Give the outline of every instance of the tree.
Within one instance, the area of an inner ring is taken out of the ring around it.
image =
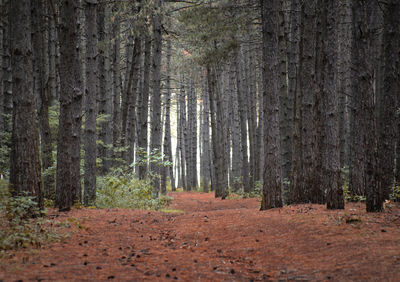
[[[371,212],[383,210],[383,200],[381,188],[376,178],[376,144],[375,140],[376,136],[374,117],[375,108],[374,105],[374,98],[371,61],[369,59],[369,52],[368,46],[371,35],[371,31],[369,27],[367,13],[371,12],[369,9],[373,0],[363,1],[357,0],[353,0],[353,30],[352,53],[352,86],[353,102],[358,102],[357,106],[353,103],[353,115],[352,132],[353,138],[361,142],[357,144],[353,143],[352,151],[356,149],[354,145],[360,146],[361,150],[357,156],[352,155],[352,165],[353,177],[357,175],[357,185],[361,185],[358,189],[366,191],[366,195],[367,211]],[[351,178],[349,183],[354,185],[355,182]]]
[[[279,2],[276,0],[261,0],[262,26],[263,54],[263,76],[264,120],[264,130],[265,134],[264,139],[265,152],[264,177],[261,210],[263,210],[282,206],[281,191],[282,185],[281,180],[280,157],[279,111],[278,76],[278,25],[276,24],[278,21]]]
[[[33,58],[31,34],[32,30],[31,23],[31,0],[22,0],[20,1],[11,1],[10,19],[11,31],[11,56],[13,84],[12,86],[13,100],[12,129],[10,180],[11,191],[14,196],[21,195],[25,192],[32,196],[35,196],[39,208],[43,210],[43,202],[41,176],[41,170],[39,158],[39,138],[36,123],[34,94],[33,91]]]
[[[61,90],[60,95],[60,111],[57,156],[56,191],[56,197],[55,206],[62,211],[68,211],[75,201],[80,201],[81,194],[80,171],[80,153],[82,110],[82,95],[83,97],[81,66],[80,67],[78,44],[78,22],[79,0],[63,0],[60,9],[60,32],[59,36],[60,50],[60,66],[59,66]]]
[[[319,10],[324,14],[323,19],[325,28],[323,33],[322,60],[324,66],[323,73],[322,101],[325,115],[324,121],[323,146],[322,164],[323,176],[323,186],[327,191],[327,209],[344,209],[344,202],[343,191],[340,180],[340,161],[339,138],[339,129],[338,104],[339,98],[336,86],[337,72],[337,37],[336,22],[338,7],[336,2],[325,0],[320,2],[323,9]]]
[[[152,63],[153,77],[152,109],[151,126],[151,144],[150,148],[152,152],[155,151],[161,152],[161,139],[162,135],[161,116],[161,66],[162,38],[162,19],[161,10],[163,5],[163,0],[157,0],[157,10],[154,11],[153,20],[153,31],[154,35],[153,50],[153,59]],[[160,188],[159,189],[160,182],[157,176],[154,180],[154,186],[153,188],[155,193],[158,193]],[[151,171],[156,174],[159,174],[159,170],[156,164],[151,164]]]
[[[96,167],[96,123],[97,113],[96,102],[98,85],[97,68],[97,46],[98,42],[97,37],[97,0],[86,0],[85,5],[86,29],[87,44],[86,47],[86,57],[87,61],[86,70],[86,87],[85,92],[86,96],[85,103],[85,154],[84,168],[85,172],[84,183],[84,204],[89,205],[94,204],[96,196],[96,176],[97,172]]]
[[[384,41],[384,76],[383,89],[382,93],[378,93],[378,110],[377,133],[378,143],[377,157],[380,182],[382,186],[382,191],[384,199],[388,199],[393,184],[394,176],[395,147],[396,135],[396,107],[400,89],[399,84],[399,75],[398,50],[400,47],[400,2],[391,0],[387,2],[384,20],[384,33],[383,37]]]

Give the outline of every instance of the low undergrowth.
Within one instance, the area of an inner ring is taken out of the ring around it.
[[[25,248],[32,245],[35,246],[39,246],[46,241],[57,239],[58,235],[47,228],[48,221],[41,217],[44,211],[40,211],[35,201],[34,197],[27,195],[16,197],[12,197],[9,191],[7,183],[1,179],[0,186],[0,251],[22,248]]]
[[[150,179],[145,179],[141,180],[137,178],[131,173],[125,174],[118,170],[115,171],[103,177],[99,177],[97,183],[96,207],[101,208],[119,208],[142,209],[146,209],[159,210],[168,204],[171,198],[163,195],[157,196],[153,191],[152,183]]]

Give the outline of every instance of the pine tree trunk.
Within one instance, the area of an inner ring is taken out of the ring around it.
[[[47,169],[53,166],[52,151],[52,139],[49,121],[50,91],[49,86],[47,82],[49,77],[48,50],[47,39],[44,31],[47,30],[47,24],[45,12],[45,3],[41,0],[33,2],[32,16],[33,18],[34,30],[32,38],[33,42],[34,62],[34,91],[38,102],[37,108],[41,141],[41,161],[43,172]],[[46,172],[43,178],[43,184],[44,196],[50,199],[54,199],[55,195],[55,177],[51,172]]]
[[[4,19],[3,23],[4,27],[3,32],[2,61],[3,75],[2,79],[3,83],[2,93],[3,105],[3,128],[6,133],[11,133],[12,129],[12,123],[11,123],[13,103],[12,88],[12,78],[11,57],[10,42],[12,36],[10,26],[10,21],[11,5],[10,7],[11,0],[2,0],[4,1],[3,5],[4,9],[2,19]]]
[[[377,152],[379,175],[378,175],[383,191],[383,198],[388,199],[391,192],[394,178],[395,145],[396,137],[396,113],[398,109],[396,105],[400,89],[398,80],[399,78],[398,60],[397,53],[400,46],[400,4],[398,1],[390,0],[386,8],[384,30],[384,56],[385,60],[384,83],[383,91],[378,96],[378,115],[377,128],[378,148]]]
[[[80,201],[81,186],[80,179],[80,137],[82,117],[82,98],[83,94],[81,68],[79,59],[78,39],[78,18],[79,4],[77,0],[63,0],[60,9],[61,22],[60,20],[61,31],[59,35],[60,47],[60,81],[61,85],[60,100],[60,115],[57,154],[57,164],[56,197],[55,206],[61,210],[69,210],[75,201]]]
[[[120,164],[115,160],[119,157],[117,154],[115,149],[120,146],[121,128],[121,93],[122,89],[121,78],[121,56],[120,49],[121,47],[120,30],[121,21],[117,4],[115,4],[116,13],[115,20],[113,26],[113,36],[115,40],[113,47],[113,120],[112,124],[113,130],[113,142],[112,142],[114,150],[113,152],[114,166],[118,166]]]
[[[145,36],[144,55],[144,60],[143,83],[143,87],[141,93],[139,106],[138,121],[139,126],[138,131],[138,146],[142,151],[147,152],[148,148],[148,120],[149,98],[150,72],[151,62],[150,64],[151,54],[151,36]],[[138,175],[140,179],[144,179],[147,171],[147,166],[139,166],[138,171]]]
[[[101,3],[98,7],[98,16],[97,18],[98,22],[99,40],[100,44],[99,53],[99,100],[98,111],[99,115],[103,115],[104,120],[101,124],[101,128],[99,134],[99,139],[101,143],[99,147],[99,156],[102,161],[102,165],[101,170],[102,174],[106,174],[109,170],[111,166],[111,153],[109,148],[112,144],[112,131],[111,127],[112,121],[112,93],[110,53],[110,35],[111,31],[110,26],[110,5],[107,3]]]
[[[188,190],[188,182],[187,171],[186,166],[187,168],[186,147],[187,147],[186,143],[187,141],[185,135],[187,131],[186,112],[186,100],[184,83],[184,79],[183,75],[181,75],[180,81],[180,85],[179,108],[179,130],[180,130],[179,134],[180,138],[181,166],[182,186],[184,190]]]
[[[339,123],[338,108],[339,96],[336,88],[337,62],[337,21],[336,23],[338,7],[336,2],[326,0],[321,3],[322,10],[320,10],[323,15],[324,25],[322,45],[322,61],[324,66],[323,73],[322,101],[325,115],[323,128],[324,128],[323,138],[323,157],[322,155],[323,186],[327,191],[327,209],[344,209],[344,202],[343,191],[340,179],[340,161],[339,138]]]
[[[39,157],[39,140],[38,131],[36,126],[35,107],[35,103],[33,89],[32,41],[31,40],[31,0],[22,0],[20,1],[11,1],[10,18],[11,34],[11,57],[13,84],[12,88],[13,98],[12,131],[11,156],[10,163],[10,181],[11,191],[14,196],[21,195],[25,192],[34,197],[39,208],[43,210],[43,203],[40,162]]]
[[[203,77],[202,98],[203,103],[202,128],[201,132],[202,138],[202,161],[201,159],[202,167],[202,176],[203,192],[209,192],[209,184],[211,176],[210,173],[210,145],[209,116],[210,112],[209,105],[209,100],[207,86],[206,82],[206,78]]]
[[[87,39],[86,46],[86,86],[85,111],[86,115],[85,122],[85,154],[84,169],[85,173],[84,178],[84,204],[87,206],[95,204],[96,194],[96,120],[97,116],[96,101],[98,85],[97,69],[98,65],[97,58],[97,46],[98,42],[97,37],[97,1],[90,0],[85,2],[86,34]]]
[[[153,81],[152,104],[151,129],[151,144],[150,148],[152,152],[156,151],[161,152],[162,125],[161,124],[161,93],[160,89],[161,85],[161,63],[162,41],[162,29],[161,31],[162,16],[157,11],[153,17],[153,31],[154,35],[153,50],[153,57],[152,66],[153,76],[152,83]],[[153,192],[158,194],[160,189],[160,179],[156,176],[153,182]],[[160,173],[159,169],[156,164],[152,164],[150,169],[156,175]],[[157,0],[157,7],[162,8],[163,0]]]
[[[280,144],[279,121],[279,104],[278,81],[278,28],[277,24],[278,20],[279,2],[276,0],[261,0],[263,47],[263,77],[264,129],[265,133],[264,140],[265,151],[264,154],[265,162],[264,166],[262,203],[261,204],[261,210],[264,210],[282,206],[281,189],[282,189],[280,159]]]
[[[166,53],[167,51],[166,76],[166,83],[165,106],[165,129],[163,149],[164,155],[164,161],[172,162],[171,132],[170,109],[171,98],[170,83],[170,75],[171,69],[170,71],[171,53],[171,40],[167,38],[167,48]],[[176,191],[175,185],[175,181],[173,171],[173,165],[169,166],[165,166],[162,173],[161,190],[162,194],[166,194],[166,184],[167,176],[169,176],[171,183],[172,191]]]
[[[383,200],[381,188],[379,184],[376,180],[376,150],[374,118],[374,100],[372,80],[373,69],[369,55],[370,55],[368,45],[371,38],[371,31],[368,22],[368,8],[373,0],[369,0],[364,3],[357,0],[353,0],[353,33],[352,56],[352,90],[354,101],[359,101],[359,107],[355,108],[355,122],[352,133],[360,142],[358,145],[362,148],[362,159],[355,159],[353,163],[359,164],[352,168],[359,175],[363,177],[359,180],[361,187],[366,193],[367,212],[381,211],[383,207]],[[365,173],[361,174],[358,170],[365,169]]]

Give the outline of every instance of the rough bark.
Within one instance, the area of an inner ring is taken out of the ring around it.
[[[372,212],[377,211],[381,211],[383,207],[383,200],[381,187],[376,180],[376,151],[374,113],[374,94],[372,82],[373,82],[373,70],[369,56],[369,51],[368,47],[371,36],[371,31],[368,22],[367,12],[371,0],[365,2],[358,0],[353,0],[353,30],[352,53],[352,90],[354,101],[359,101],[359,106],[353,109],[354,121],[352,131],[352,135],[361,141],[358,145],[362,148],[362,158],[358,159],[352,160],[352,164],[356,164],[359,166],[352,166],[353,176],[355,171],[361,176],[359,180],[360,190],[364,190],[366,194],[367,211]],[[366,171],[362,174],[360,170]]]
[[[149,98],[150,72],[151,62],[150,63],[151,55],[151,36],[145,36],[144,55],[143,85],[140,98],[138,118],[138,123],[139,127],[138,132],[138,147],[147,152],[148,146],[148,120]],[[138,169],[138,175],[141,180],[145,177],[147,170],[147,166],[140,166]]]
[[[48,48],[47,39],[44,31],[47,30],[46,9],[45,2],[41,0],[33,2],[32,13],[34,26],[33,41],[34,63],[34,85],[35,91],[38,103],[37,104],[37,110],[39,123],[41,146],[41,165],[44,173],[43,182],[44,197],[51,199],[54,199],[55,195],[55,176],[50,172],[46,172],[46,169],[53,167],[52,146],[52,139],[49,121],[49,109],[51,97],[48,81],[49,77]]]
[[[85,141],[85,150],[84,169],[85,173],[84,178],[84,203],[86,206],[95,204],[96,194],[96,126],[97,110],[96,106],[98,83],[97,69],[98,65],[97,58],[97,46],[98,42],[97,35],[97,1],[90,0],[85,2],[86,32],[87,41],[86,44],[86,68],[85,111]]]
[[[11,56],[13,84],[12,88],[13,98],[12,131],[11,156],[10,163],[10,181],[11,191],[14,196],[21,195],[25,192],[34,197],[39,208],[43,210],[43,202],[41,176],[41,170],[39,156],[39,137],[36,125],[34,94],[33,91],[33,66],[32,61],[33,57],[31,35],[31,0],[22,0],[20,1],[11,1],[10,17],[11,33]]]
[[[79,59],[78,38],[78,23],[79,1],[75,0],[63,0],[60,9],[60,32],[59,36],[60,48],[60,66],[59,66],[61,89],[60,96],[60,111],[57,156],[56,197],[55,206],[61,210],[69,210],[75,201],[80,201],[81,190],[80,173],[80,151],[82,112],[82,98],[83,94],[81,68]]]
[[[150,148],[152,152],[155,151],[161,152],[161,139],[162,135],[161,116],[161,93],[160,89],[161,85],[161,63],[162,41],[162,26],[161,28],[162,18],[161,11],[156,11],[153,17],[153,32],[154,36],[153,49],[152,72],[153,72],[152,83],[153,90],[152,95],[152,102],[151,131],[151,141]],[[157,194],[159,193],[160,185],[160,179],[156,176],[153,182],[153,192]],[[156,164],[152,164],[150,169],[156,175],[160,173],[159,168]],[[157,0],[157,7],[162,8],[163,0]]]
[[[282,206],[281,190],[282,188],[280,162],[280,144],[279,121],[279,104],[278,81],[278,28],[277,24],[279,15],[279,1],[261,0],[263,53],[263,80],[264,126],[264,143],[265,149],[264,154],[265,162],[264,166],[262,203],[261,204],[261,210],[265,210]]]
[[[171,97],[170,82],[171,78],[170,76],[171,72],[170,68],[171,62],[171,41],[169,38],[167,41],[167,48],[166,53],[167,51],[166,74],[166,81],[165,104],[165,127],[164,142],[163,147],[164,161],[172,162],[173,158],[172,158],[171,135],[171,126],[170,111]],[[173,172],[173,165],[169,166],[165,166],[162,175],[161,188],[161,192],[166,195],[166,181],[168,175],[171,183],[172,192],[176,190],[175,185],[175,180]]]
[[[206,81],[206,78],[203,77],[202,98],[203,105],[202,124],[202,128],[201,132],[202,138],[202,157],[201,161],[202,165],[202,182],[203,192],[208,192],[211,175],[210,174],[211,171],[210,168],[211,153],[210,148],[210,127],[209,116],[210,112],[209,105],[209,100]]]
[[[113,47],[113,120],[112,124],[113,134],[112,142],[114,150],[113,152],[114,166],[118,166],[117,158],[119,157],[115,149],[120,146],[121,126],[121,93],[122,89],[121,78],[121,54],[120,50],[121,46],[120,31],[121,20],[117,4],[116,3],[114,9],[117,14],[115,16],[115,20],[113,24],[113,36],[115,41]]]
[[[377,159],[378,159],[379,179],[382,186],[384,199],[388,199],[391,192],[394,178],[395,143],[396,137],[396,123],[397,99],[400,90],[399,83],[398,55],[397,51],[400,46],[400,2],[392,0],[387,3],[385,15],[384,34],[384,56],[385,62],[383,90],[377,97],[378,101],[378,110],[377,133],[378,142]]]
[[[339,138],[339,124],[338,107],[339,97],[336,86],[337,72],[337,35],[336,22],[338,9],[336,2],[325,0],[321,3],[324,8],[320,10],[323,14],[325,28],[323,35],[322,56],[322,65],[324,65],[323,74],[323,78],[322,99],[325,117],[324,120],[323,147],[322,165],[323,175],[323,186],[327,191],[327,209],[344,209],[344,202],[343,191],[340,180],[340,161]]]

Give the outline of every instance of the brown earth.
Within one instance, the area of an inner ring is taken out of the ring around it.
[[[170,213],[117,209],[104,210],[86,209],[75,209],[65,214],[52,210],[49,217],[60,222],[69,222],[71,235],[59,242],[47,244],[36,249],[8,252],[0,261],[0,281],[41,281],[45,280],[92,281],[106,280],[125,281],[139,281],[143,280],[160,281],[178,280],[183,281],[227,281],[293,280],[374,281],[400,281],[400,208],[393,205],[380,214],[366,214],[364,204],[348,204],[345,211],[329,211],[322,205],[297,205],[260,212],[258,199],[215,200],[213,194],[197,193],[171,193],[173,200],[169,207]]]

